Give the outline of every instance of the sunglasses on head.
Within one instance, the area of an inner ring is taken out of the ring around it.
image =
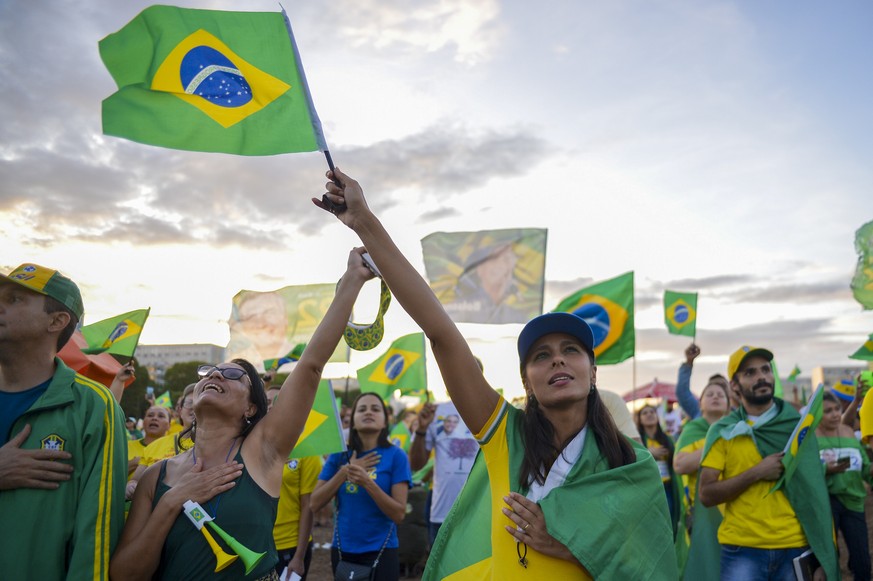
[[[206,377],[212,374],[215,370],[219,371],[222,376],[227,379],[236,380],[247,374],[246,371],[242,369],[229,367],[222,368],[212,365],[201,365],[197,370],[198,376],[202,377]]]

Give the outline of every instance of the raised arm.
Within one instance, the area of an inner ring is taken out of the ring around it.
[[[466,424],[475,433],[482,429],[496,406],[499,396],[485,380],[467,343],[426,282],[402,254],[378,219],[369,209],[359,183],[336,169],[335,176],[343,186],[328,182],[326,196],[336,204],[345,204],[348,208],[336,216],[359,236],[381,272],[393,295],[429,338],[433,352],[450,395]],[[326,210],[320,199],[313,198],[313,203]],[[328,178],[334,179],[334,173],[328,171]]]
[[[255,440],[255,449],[263,450],[264,457],[283,460],[289,455],[302,431],[312,406],[323,369],[336,347],[343,334],[362,284],[374,276],[361,259],[362,247],[351,250],[346,272],[339,281],[334,299],[290,375],[284,382],[271,411],[254,428],[248,438]]]

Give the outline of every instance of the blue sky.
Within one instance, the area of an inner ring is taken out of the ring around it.
[[[433,232],[523,227],[548,227],[546,309],[583,285],[634,269],[637,283],[637,361],[600,369],[601,385],[620,391],[655,377],[672,380],[687,340],[665,333],[660,304],[663,289],[699,292],[701,358],[694,388],[711,372],[723,371],[729,353],[744,342],[772,347],[783,368],[843,364],[873,329],[873,316],[852,300],[848,286],[854,266],[853,232],[873,217],[873,126],[870,110],[873,6],[868,3],[640,2],[346,1],[286,4],[329,144],[337,164],[362,182],[374,207],[412,261],[423,272],[419,239]],[[171,151],[100,135],[100,101],[115,89],[97,54],[97,40],[120,28],[148,3],[86,0],[75,3],[0,2],[0,64],[10,83],[0,97],[6,115],[0,130],[0,267],[9,270],[25,260],[58,267],[82,284],[89,322],[148,305],[153,311],[142,338],[145,343],[226,342],[231,297],[240,289],[271,290],[287,285],[330,282],[339,276],[355,237],[308,202],[323,189],[325,163],[319,153],[253,158]],[[485,361],[487,378],[512,393],[519,390],[513,344],[519,325],[462,328]],[[396,305],[387,318],[388,340],[416,329]],[[368,289],[358,307],[361,320],[374,310],[376,289]],[[179,6],[238,10],[231,2],[186,1]],[[245,10],[275,11],[275,2],[246,2]],[[352,372],[378,355],[355,355]]]

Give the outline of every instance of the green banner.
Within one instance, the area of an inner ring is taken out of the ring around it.
[[[855,248],[858,255],[858,260],[855,274],[851,282],[851,286],[855,299],[866,309],[873,309],[873,221],[865,224],[857,230],[855,237]]]

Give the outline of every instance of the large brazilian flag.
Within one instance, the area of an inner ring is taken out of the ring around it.
[[[83,326],[81,330],[82,334],[88,343],[88,347],[81,350],[87,354],[97,354],[106,352],[125,357],[133,357],[143,328],[151,309],[141,309],[108,318],[89,325]]]
[[[268,155],[291,152],[326,150],[321,125],[312,103],[290,26],[284,13],[229,12],[178,8],[170,6],[150,6],[119,31],[104,38],[99,44],[101,58],[118,86],[118,91],[103,101],[103,133],[153,145],[186,150],[254,155]]]

